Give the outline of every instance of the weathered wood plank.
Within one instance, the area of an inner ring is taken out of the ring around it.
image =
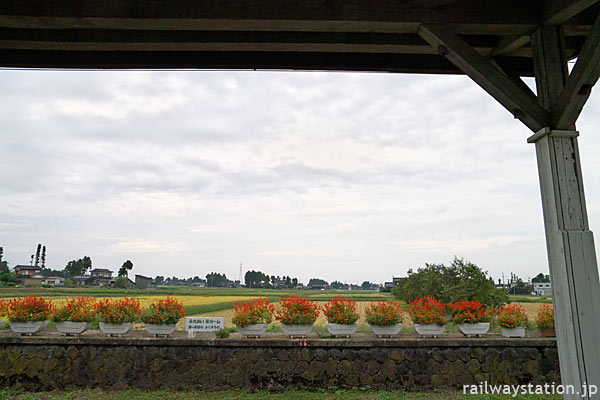
[[[505,37],[500,40],[496,48],[491,52],[491,56],[508,55],[520,49],[531,41],[531,35],[514,35],[512,36]]]
[[[600,1],[600,0],[554,0],[552,1],[546,1],[542,4],[546,5],[542,10],[541,17],[542,25],[561,25],[576,15]]]
[[[436,48],[461,70],[470,77],[528,127],[535,132],[546,126],[548,118],[546,111],[537,104],[535,97],[513,82],[498,68],[478,53],[463,40],[454,33],[449,27],[435,24],[423,24],[419,30],[419,34],[429,43]]]
[[[375,3],[371,0],[302,0],[240,0],[232,1],[196,0],[160,1],[114,0],[110,1],[84,0],[3,0],[0,4],[0,14],[9,15],[27,15],[35,17],[53,16],[58,17],[72,16],[82,18],[92,17],[103,18],[139,18],[143,19],[170,18],[201,18],[205,19],[306,20],[386,21],[455,23],[476,24],[538,24],[537,6],[536,2],[517,0],[463,0],[435,6],[425,3],[407,4],[403,1],[393,0],[379,0]]]
[[[596,83],[600,77],[600,14],[587,38],[575,64],[556,102],[552,108],[552,125],[557,129],[569,129],[577,120],[581,112],[591,93],[592,88]]]

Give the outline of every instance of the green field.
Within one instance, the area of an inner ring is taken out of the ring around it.
[[[373,291],[305,290],[288,289],[284,290],[268,289],[222,288],[199,288],[183,286],[161,287],[152,290],[81,287],[71,288],[60,287],[56,288],[30,287],[22,288],[4,288],[0,290],[0,297],[8,298],[28,296],[28,295],[48,297],[70,297],[74,296],[115,297],[162,296],[238,296],[267,297],[274,300],[290,295],[306,297],[312,300],[322,300],[326,301],[331,297],[341,295],[347,298],[362,301],[392,300],[393,296],[388,293]]]
[[[130,390],[126,391],[82,390],[55,392],[30,393],[7,390],[0,390],[0,400],[84,400],[160,400],[164,399],[185,400],[240,400],[244,399],[255,400],[322,400],[333,399],[352,400],[356,399],[377,400],[506,400],[510,399],[527,400],[560,400],[561,396],[518,395],[514,397],[507,395],[464,395],[460,392],[450,391],[437,391],[425,393],[418,393],[398,391],[382,391],[372,390],[366,386],[349,390],[338,390],[334,388],[312,392],[291,390],[277,393],[273,392],[258,391],[252,392],[236,390],[213,392],[191,391],[148,391]]]

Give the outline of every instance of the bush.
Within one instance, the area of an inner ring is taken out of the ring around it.
[[[508,302],[509,296],[506,291],[496,288],[491,278],[476,265],[456,257],[448,267],[442,264],[428,264],[423,268],[419,268],[416,272],[411,269],[408,273],[408,277],[392,289],[392,294],[397,298],[409,302],[427,296],[431,296],[445,303],[453,303],[459,301],[477,300],[482,304],[494,307],[498,307]]]
[[[354,324],[359,319],[359,315],[357,312],[357,302],[354,300],[348,300],[341,296],[337,296],[324,305],[324,313],[328,322],[339,324]]]
[[[249,325],[266,323],[268,324],[272,322],[273,311],[273,307],[267,298],[261,298],[248,301],[234,302],[234,315],[232,319],[233,323],[241,327],[245,327]]]
[[[376,303],[371,303],[365,308],[366,320],[370,325],[383,326],[388,326],[395,325],[402,322],[403,317],[402,304],[399,302],[380,302]]]
[[[127,277],[120,276],[116,278],[114,283],[113,286],[114,287],[116,288],[127,289],[129,285],[128,284],[129,282]]]
[[[53,314],[51,319],[55,322],[73,321],[74,322],[90,322],[94,320],[96,315],[94,308],[95,307],[96,299],[82,296],[67,300],[67,303]]]
[[[316,302],[295,296],[288,296],[280,300],[280,306],[276,313],[275,318],[281,321],[281,323],[288,325],[313,325],[319,314],[320,308]]]
[[[230,331],[226,328],[224,328],[217,331],[215,331],[215,336],[218,338],[228,338],[230,335]]]

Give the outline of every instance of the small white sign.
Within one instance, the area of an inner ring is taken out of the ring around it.
[[[186,317],[185,322],[185,329],[188,333],[188,337],[193,338],[196,332],[214,332],[224,328],[225,326],[225,317]]]

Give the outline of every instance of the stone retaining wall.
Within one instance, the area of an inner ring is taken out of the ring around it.
[[[208,390],[235,388],[269,389],[370,386],[374,388],[424,390],[439,387],[455,387],[487,381],[492,384],[560,383],[558,359],[555,339],[541,338],[507,339],[494,338],[478,339],[318,339],[311,340],[273,339],[191,339],[30,337],[1,337],[0,342],[0,386],[19,387],[29,390],[46,390],[73,387],[111,387],[117,389],[132,387],[145,389],[168,388],[176,389],[197,388]]]

